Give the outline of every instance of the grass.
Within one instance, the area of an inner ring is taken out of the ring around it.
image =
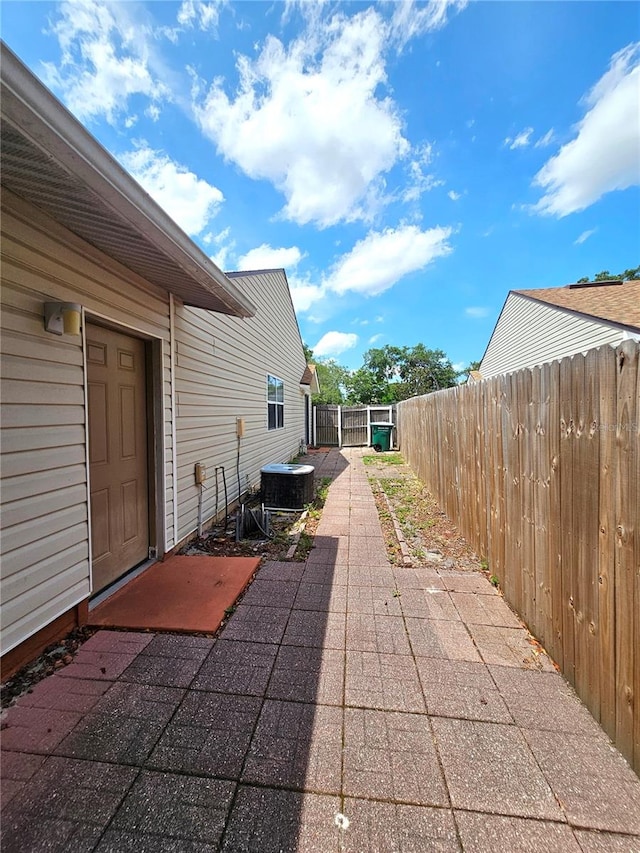
[[[401,454],[388,452],[389,453],[378,453],[374,455],[367,455],[363,456],[363,464],[366,465],[382,464],[393,465],[400,465],[404,464],[404,460]]]
[[[401,479],[389,478],[381,478],[375,482],[378,488],[385,494],[392,504],[395,517],[415,559],[422,560],[425,556],[425,550],[419,542],[419,534],[421,530],[431,528],[436,523],[431,519],[425,519],[418,511],[421,499],[421,484],[414,478],[405,478]]]
[[[307,506],[308,519],[312,522],[316,522],[320,519],[327,497],[330,485],[332,481],[330,477],[322,477],[316,484],[316,492],[314,501]],[[314,544],[314,535],[309,533],[303,529],[300,534],[295,554],[295,560],[301,560],[306,559]]]
[[[314,537],[302,530],[295,553],[295,560],[305,560],[308,556],[313,547]]]

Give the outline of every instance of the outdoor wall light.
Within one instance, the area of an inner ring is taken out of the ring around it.
[[[44,305],[44,322],[46,331],[58,335],[66,334],[69,335],[80,335],[81,305],[69,302],[46,302]]]

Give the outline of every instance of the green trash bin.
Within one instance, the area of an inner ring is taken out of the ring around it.
[[[373,448],[376,452],[389,451],[391,447],[391,435],[393,427],[393,423],[371,423],[372,437],[371,439]]]

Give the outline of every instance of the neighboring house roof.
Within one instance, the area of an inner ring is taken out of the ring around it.
[[[640,281],[615,281],[587,283],[531,290],[510,290],[480,363],[480,373],[484,379],[571,356],[604,345],[618,346],[625,339],[640,339]]]
[[[315,365],[308,363],[300,381],[300,385],[310,386],[312,393],[319,393],[320,389],[319,382]]]
[[[578,313],[613,323],[626,328],[640,330],[640,280],[628,281],[615,280],[606,282],[593,282],[567,285],[563,287],[522,290],[513,290],[517,294]]]
[[[4,44],[0,42],[2,186],[38,207],[72,232],[145,279],[180,298],[185,304],[239,317],[249,317],[255,314],[255,307],[210,259],[97,141],[35,77]]]

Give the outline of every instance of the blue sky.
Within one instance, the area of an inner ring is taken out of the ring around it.
[[[283,2],[4,2],[2,9],[2,38],[223,270],[285,267],[303,338],[316,352],[355,369],[367,348],[388,344],[442,348],[458,367],[481,357],[509,289],[559,286],[607,268],[614,274],[640,263],[640,21],[636,2],[472,2],[444,0],[375,3]]]

